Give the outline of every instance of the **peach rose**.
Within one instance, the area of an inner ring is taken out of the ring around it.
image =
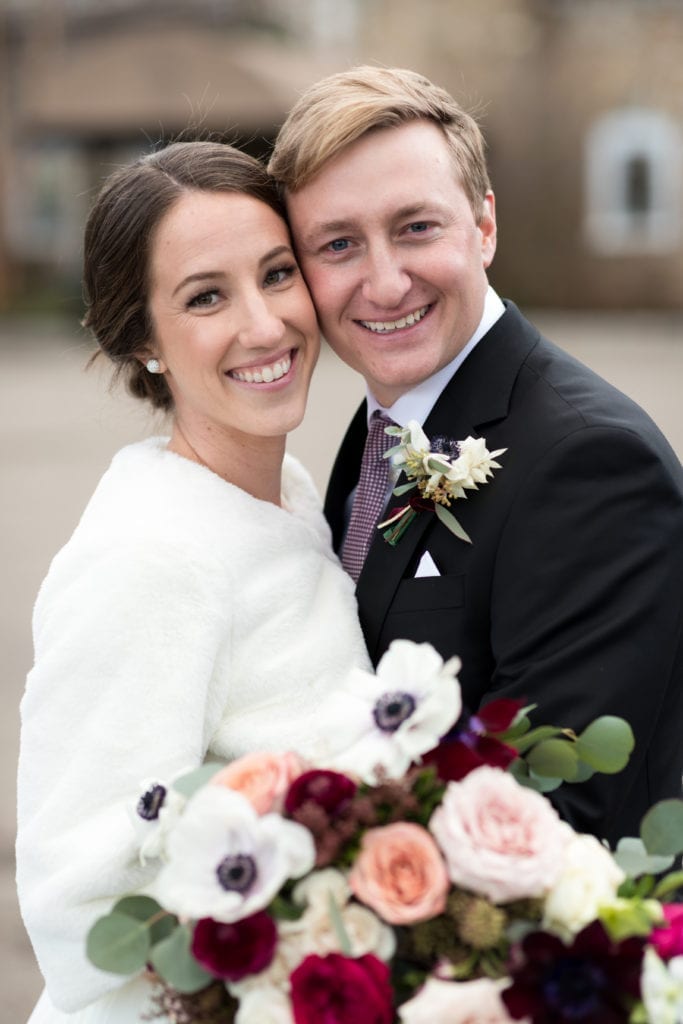
[[[464,982],[445,981],[430,977],[414,997],[399,1008],[400,1024],[436,1024],[446,1021],[450,1024],[513,1024],[500,997],[501,988],[507,985],[507,980],[495,981],[485,978]]]
[[[574,833],[560,818],[548,800],[540,794],[517,783],[512,776],[498,768],[483,766],[471,772],[462,781],[449,783],[441,804],[432,816],[429,826],[445,856],[451,881],[475,893],[486,896],[495,903],[505,903],[518,899],[543,896],[554,886],[563,868],[565,850]]]
[[[217,772],[211,779],[211,783],[229,788],[243,794],[250,802],[258,814],[262,815],[273,811],[280,812],[287,791],[290,785],[307,767],[306,763],[297,755],[293,753],[276,754],[268,753],[250,753],[232,762]]]
[[[416,824],[401,822],[368,830],[363,837],[360,852],[349,877],[349,883],[354,894],[359,900],[371,908],[384,920],[393,924],[404,924],[428,919],[441,913],[445,907],[449,881],[444,861],[434,841],[425,829]]]

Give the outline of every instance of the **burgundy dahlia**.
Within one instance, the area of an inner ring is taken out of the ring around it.
[[[305,804],[310,802],[324,809],[329,815],[333,815],[349,802],[356,792],[358,786],[345,775],[335,771],[318,769],[305,772],[293,781],[286,795],[284,807],[288,814],[292,814]]]
[[[535,1024],[627,1024],[634,1001],[640,998],[640,979],[645,940],[636,936],[615,943],[597,920],[577,934],[571,945],[565,945],[558,937],[539,931],[527,935],[513,951],[509,973],[512,979],[512,985],[503,991],[502,998],[511,1017],[515,1019],[527,1018]]]
[[[209,918],[200,919],[195,926],[192,943],[192,953],[199,964],[216,977],[230,981],[238,981],[246,976],[260,972],[270,965],[275,952],[277,941],[277,928],[271,917],[262,911],[233,923],[222,923]]]
[[[310,955],[294,970],[290,978],[292,1007],[295,1024],[391,1024],[394,1018],[389,971],[387,965],[370,953],[355,960],[334,952],[326,956]]]

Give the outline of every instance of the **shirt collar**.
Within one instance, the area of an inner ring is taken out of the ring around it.
[[[368,423],[373,412],[377,410],[383,412],[399,426],[405,426],[411,419],[423,424],[446,386],[462,363],[478,343],[505,311],[505,306],[493,288],[489,285],[486,293],[481,321],[471,338],[451,362],[404,394],[389,408],[382,407],[368,389],[367,394],[367,403]]]

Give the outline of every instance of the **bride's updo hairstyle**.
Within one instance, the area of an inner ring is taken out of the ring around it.
[[[170,410],[174,402],[164,374],[150,374],[138,358],[154,334],[149,308],[149,274],[151,249],[158,224],[183,193],[189,191],[239,193],[261,200],[284,219],[285,212],[275,186],[263,165],[254,158],[227,144],[205,141],[174,142],[114,172],[106,181],[89,215],[85,229],[83,283],[86,312],[82,324],[91,331],[101,350],[116,366],[115,376],[124,378],[128,389],[134,396],[148,400],[157,409]]]

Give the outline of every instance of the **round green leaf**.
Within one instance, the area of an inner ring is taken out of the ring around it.
[[[526,755],[526,759],[532,771],[537,775],[552,778],[560,778],[566,781],[572,781],[576,776],[578,764],[576,752],[573,744],[568,741],[556,738],[550,738],[539,743]]]
[[[201,967],[191,954],[192,932],[186,925],[178,925],[171,935],[155,946],[151,953],[151,962],[158,974],[170,985],[185,994],[192,994],[199,991],[215,979]]]
[[[96,967],[112,973],[127,975],[135,973],[143,969],[146,963],[150,946],[149,929],[138,920],[120,913],[112,913],[97,920],[88,933],[86,944],[87,956]]]
[[[150,931],[150,944],[154,945],[170,935],[177,923],[177,918],[163,909],[157,901],[147,896],[128,896],[117,902],[112,911],[124,914],[146,924]]]
[[[631,727],[625,720],[615,716],[602,716],[590,724],[577,739],[576,744],[578,756],[596,771],[609,774],[617,773],[624,768],[634,747],[634,737]]]
[[[188,798],[196,791],[209,781],[210,779],[222,766],[217,763],[207,762],[196,769],[180,777],[173,782],[173,788],[184,796]]]
[[[675,856],[683,851],[683,800],[677,799],[671,799],[658,802],[645,815],[641,823],[640,834],[647,850],[651,854]]]
[[[634,837],[627,837],[619,840],[616,850],[613,855],[616,862],[629,878],[634,878],[647,874],[658,874],[668,869],[673,864],[673,858],[669,856],[653,856],[648,853],[642,840]]]

